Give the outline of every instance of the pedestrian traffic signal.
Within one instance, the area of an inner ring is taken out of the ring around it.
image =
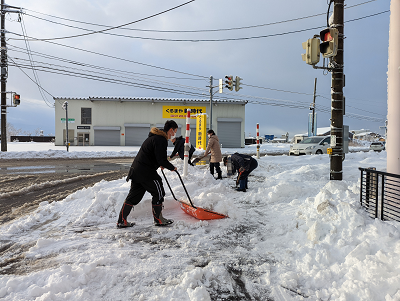
[[[233,77],[232,75],[228,75],[224,77],[226,78],[225,85],[226,83],[225,87],[229,89],[228,90],[232,91],[233,89]]]
[[[336,56],[338,47],[338,29],[334,28],[327,28],[320,32],[320,37],[321,41],[320,46],[320,51],[322,54],[324,58],[326,58]]]
[[[241,81],[243,79],[237,76],[235,78],[235,90],[236,92],[240,90],[241,89],[242,89],[240,85],[241,85]]]
[[[307,64],[314,65],[318,63],[320,59],[320,40],[317,38],[312,38],[307,40],[307,41],[302,43],[303,48],[307,52],[302,54],[302,58]]]
[[[20,95],[15,93],[13,93],[13,102],[14,106],[16,106],[20,104]]]

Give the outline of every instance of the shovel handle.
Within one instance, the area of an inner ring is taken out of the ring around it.
[[[167,184],[170,190],[172,195],[173,195],[173,198],[177,201],[178,201],[175,196],[167,179],[163,170],[161,168],[162,173]]]
[[[180,175],[178,171],[176,169],[175,171],[177,174],[179,178],[186,193],[190,203],[193,208],[196,208],[193,204],[188,193],[186,188]]]
[[[188,193],[184,184],[182,180],[180,175],[177,170],[174,171],[177,173],[180,180],[189,200],[192,207],[195,208],[196,208],[193,204]],[[167,179],[163,170],[161,168],[162,173],[167,184],[169,188],[174,199],[179,202],[179,201],[175,196],[169,183]]]

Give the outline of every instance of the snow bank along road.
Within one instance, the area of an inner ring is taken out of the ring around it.
[[[16,160],[4,160],[0,161],[0,224],[16,218],[35,209],[40,202],[45,201],[49,202],[62,200],[69,195],[82,188],[89,187],[102,180],[109,181],[125,177],[132,161],[132,158],[125,158],[99,159],[88,158],[84,159],[38,159]]]

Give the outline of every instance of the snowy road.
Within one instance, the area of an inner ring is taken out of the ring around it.
[[[18,217],[31,211],[37,208],[38,204],[43,201],[59,201],[76,191],[84,188],[89,187],[102,180],[109,181],[122,178],[126,175],[132,160],[131,158],[96,159],[88,158],[83,160],[72,159],[64,160],[60,159],[56,160],[52,159],[8,160],[2,160],[0,163],[0,222],[5,222]]]

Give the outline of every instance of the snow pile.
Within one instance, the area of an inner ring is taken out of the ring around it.
[[[160,228],[152,226],[151,196],[146,193],[142,202],[136,207],[127,220],[137,223],[133,228],[118,230],[115,226],[118,213],[131,184],[122,179],[110,182],[102,181],[92,187],[78,191],[60,202],[43,202],[35,212],[0,227],[0,239],[2,243],[0,287],[0,298],[7,300],[220,300],[228,299],[247,300],[400,300],[400,240],[399,223],[374,220],[359,206],[359,166],[373,166],[384,172],[386,164],[386,152],[347,154],[343,167],[344,181],[329,181],[329,157],[325,155],[317,156],[264,156],[259,161],[259,166],[249,178],[249,190],[245,193],[233,191],[234,180],[226,178],[221,181],[214,180],[205,166],[189,167],[189,175],[183,179],[190,196],[195,205],[229,215],[228,219],[209,221],[199,221],[185,214],[171,195],[164,179],[166,194],[164,215],[176,221],[171,227]],[[166,176],[177,198],[186,202],[187,196],[175,172],[165,171]],[[177,168],[182,172],[182,161],[177,161]]]
[[[68,153],[65,146],[56,146],[52,143],[24,142],[9,142],[7,145],[7,152],[0,152],[0,159],[58,159],[62,158],[66,159],[95,158],[135,157],[140,148],[139,146],[70,146]],[[266,143],[260,145],[260,154],[288,154],[291,145],[287,143]],[[256,145],[246,145],[245,148],[234,149],[228,148],[221,148],[222,154],[231,154],[237,151],[246,154],[255,154],[257,150]],[[349,147],[350,151],[369,151],[369,144],[364,146],[359,146]],[[196,150],[194,154],[196,157],[205,153],[201,150]],[[174,147],[168,147],[168,154],[172,153]]]

